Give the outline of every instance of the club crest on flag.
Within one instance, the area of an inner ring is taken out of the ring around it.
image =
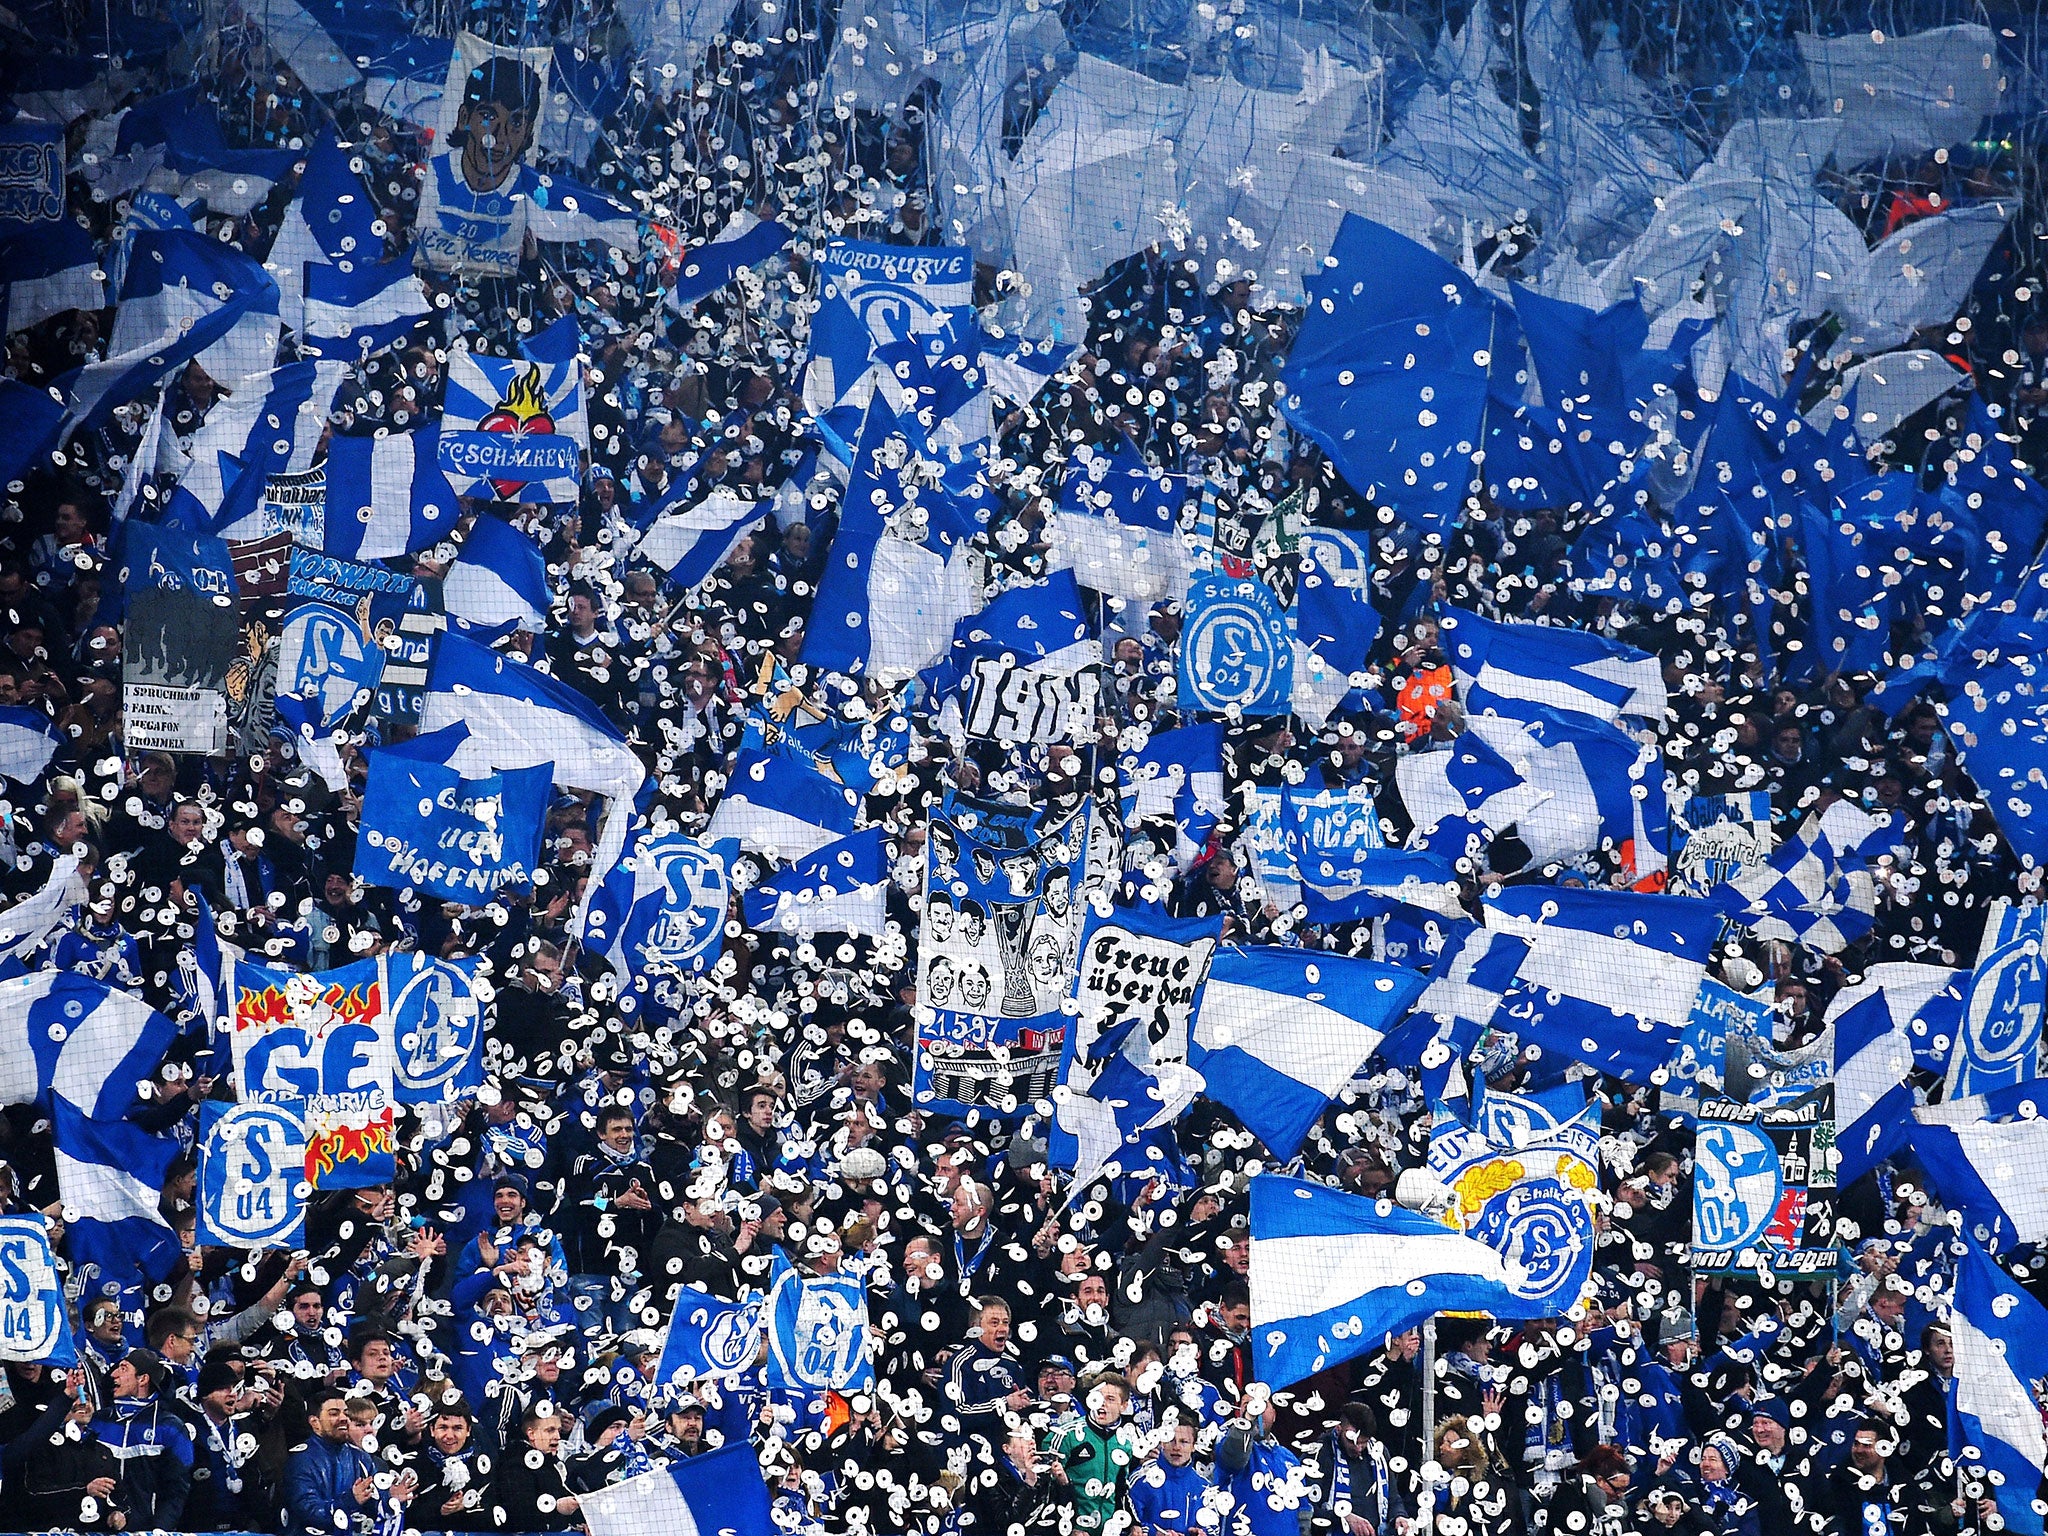
[[[2029,938],[2000,947],[1981,963],[1970,981],[1963,1006],[1954,1078],[1946,1096],[1952,1098],[2013,1086],[2034,1078],[2034,1058],[2042,1036],[2044,1003],[2048,1003],[2048,969],[2039,939]]]
[[[294,1245],[304,1228],[307,1131],[303,1110],[288,1103],[255,1103],[222,1106],[218,1114],[209,1114],[199,1158],[199,1229],[209,1246],[257,1248]]]
[[[8,1218],[0,1221],[0,1358],[41,1363],[53,1361],[68,1333],[64,1295],[46,1232],[40,1218]]]
[[[399,962],[406,957],[392,957],[389,1007],[396,1037],[398,1083],[406,1098],[439,1096],[429,1092],[451,1083],[480,1058],[482,1011],[474,990],[475,959],[453,963],[416,955],[408,968]]]
[[[1776,1149],[1769,1138],[1746,1124],[1712,1123],[1700,1126],[1697,1142],[1696,1244],[1704,1248],[1739,1250],[1757,1241],[1771,1224],[1785,1188],[1784,1172]]]
[[[640,855],[652,861],[667,898],[648,930],[644,946],[650,961],[686,970],[719,944],[722,934],[721,916],[729,902],[729,880],[724,865],[701,844],[681,836],[653,841]]]
[[[1468,1234],[1500,1252],[1507,1264],[1510,1287],[1521,1297],[1561,1313],[1575,1302],[1589,1272],[1595,1232],[1585,1190],[1557,1178],[1539,1178],[1511,1185],[1488,1199],[1468,1226]],[[1591,1173],[1574,1160],[1560,1170],[1568,1177],[1582,1172],[1590,1182]]]

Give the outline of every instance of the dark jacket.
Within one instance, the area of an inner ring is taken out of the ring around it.
[[[500,1456],[483,1505],[496,1529],[518,1532],[566,1530],[582,1525],[579,1516],[561,1511],[558,1501],[571,1496],[561,1462],[522,1443],[508,1447]],[[539,1502],[543,1494],[555,1500],[544,1513]]]
[[[315,1435],[289,1453],[282,1485],[284,1508],[283,1530],[290,1536],[326,1536],[348,1528],[347,1521],[361,1509],[352,1490],[362,1471],[360,1459],[352,1445],[331,1442]]]
[[[142,1401],[116,1400],[110,1411],[94,1419],[93,1430],[119,1463],[123,1493],[132,1524],[172,1530],[180,1524],[192,1481],[194,1449],[185,1421],[157,1396]]]
[[[8,1476],[8,1512],[26,1530],[70,1529],[107,1530],[111,1513],[121,1512],[132,1526],[136,1521],[120,1487],[108,1498],[88,1496],[87,1485],[103,1477],[120,1484],[122,1467],[110,1448],[102,1444],[91,1425],[85,1425],[76,1441],[63,1432],[70,1402],[59,1397],[23,1438],[27,1444],[18,1475]],[[93,1519],[83,1517],[87,1498],[92,1498]]]

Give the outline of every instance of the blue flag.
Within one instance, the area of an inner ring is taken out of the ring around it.
[[[611,871],[588,906],[586,946],[609,959],[619,976],[639,971],[698,973],[708,969],[720,955],[731,889],[725,864],[702,844],[679,832],[643,835],[623,861]]]
[[[394,1099],[400,1104],[443,1103],[482,1086],[486,1077],[483,1058],[484,1012],[477,990],[480,956],[442,959],[413,950],[386,955],[386,1006],[395,1045]]]
[[[43,1217],[37,1216],[0,1216],[0,1360],[70,1369],[79,1363],[63,1289]]]
[[[875,1375],[869,1358],[867,1296],[862,1280],[849,1274],[809,1275],[790,1269],[775,1284],[766,1300],[769,1353],[766,1377],[771,1388],[818,1396],[827,1391],[848,1393],[871,1389]]]
[[[656,1376],[659,1386],[673,1388],[706,1378],[731,1378],[751,1368],[761,1336],[762,1296],[741,1303],[723,1300],[696,1286],[679,1286]]]
[[[1967,1241],[1957,1271],[1949,1324],[1955,1347],[1954,1430],[1964,1449],[1963,1459],[2000,1479],[1993,1492],[2006,1529],[2029,1536],[2040,1536],[2044,1520],[2036,1506],[2037,1492],[2048,1463],[2048,1443],[2044,1443],[2043,1400],[2048,1397],[2048,1310],[1992,1261],[1976,1243]]]
[[[459,723],[400,745],[371,751],[354,872],[372,884],[411,888],[470,905],[485,905],[503,885],[530,880],[540,861],[540,844],[555,768],[548,762],[468,779],[445,762],[469,732]]]
[[[228,1104],[212,1101],[202,1103],[198,1160],[197,1241],[206,1246],[252,1249],[272,1247],[295,1249],[304,1247],[306,1201],[312,1190],[304,1175],[308,1138],[303,1101],[278,1100],[273,1102]]]

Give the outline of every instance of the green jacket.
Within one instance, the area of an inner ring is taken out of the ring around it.
[[[1131,1471],[1140,1459],[1134,1432],[1123,1426],[1107,1432],[1085,1418],[1053,1432],[1046,1448],[1064,1464],[1076,1504],[1076,1530],[1099,1531],[1124,1499]]]

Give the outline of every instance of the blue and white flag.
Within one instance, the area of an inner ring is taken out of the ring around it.
[[[60,924],[69,924],[77,907],[86,900],[87,892],[76,855],[67,854],[55,859],[45,885],[0,913],[0,982],[23,975],[28,960],[40,949]]]
[[[771,513],[772,501],[752,500],[720,485],[687,509],[664,512],[647,528],[633,552],[663,570],[683,589],[695,589],[729,558],[740,542]]]
[[[1223,946],[1213,956],[1195,1019],[1190,1064],[1203,1075],[1205,1095],[1227,1106],[1279,1159],[1291,1158],[1319,1116],[1422,993],[1428,981],[1421,973],[1364,959],[1291,948]]]
[[[974,252],[966,247],[902,247],[855,241],[833,241],[819,260],[819,308],[812,321],[810,357],[802,388],[805,409],[821,417],[841,406],[864,406],[873,389],[867,374],[875,351],[888,344],[944,331],[972,310]]]
[[[413,432],[368,436],[334,436],[326,460],[324,553],[363,561],[392,558],[453,538],[461,509],[457,494],[440,464],[440,423],[431,421]]]
[[[283,531],[306,543],[319,540],[322,527],[283,523],[264,493],[271,477],[306,471],[320,445],[342,368],[304,361],[234,382],[229,393],[215,403],[190,445],[191,464],[167,498],[165,522],[236,540],[256,539]],[[319,504],[295,511],[302,517],[323,515]]]
[[[1049,530],[1048,567],[1073,570],[1076,580],[1092,590],[1150,604],[1182,593],[1194,565],[1191,550],[1177,529],[1187,493],[1187,477],[1162,474],[1149,468],[1128,441],[1118,435],[1112,452],[1102,453],[1079,449],[1062,483],[1060,499]]]
[[[64,407],[48,390],[34,388],[13,379],[0,380],[0,487],[15,483],[46,456],[57,440],[58,431],[64,415]]]
[[[102,424],[116,407],[140,397],[169,373],[196,359],[217,379],[235,380],[272,369],[278,338],[276,286],[259,265],[219,241],[187,231],[144,232],[135,242],[117,310],[109,357],[89,364],[60,380],[68,396],[67,425],[91,428]]]
[[[1924,1168],[1929,1184],[1945,1205],[1962,1216],[1964,1232],[1997,1253],[2048,1238],[2048,1182],[2040,1174],[2048,1164],[2048,1118],[1993,1119],[1985,1118],[1930,1123],[1927,1117],[1916,1116],[1909,1135],[1911,1149]]]
[[[602,795],[610,801],[588,872],[592,889],[601,884],[623,850],[634,799],[646,778],[646,769],[623,735],[586,697],[567,684],[450,631],[438,640],[422,705],[421,730],[428,733],[459,722],[469,727],[469,738],[457,744],[447,764],[464,776],[553,764],[553,783]]]
[[[1227,810],[1223,757],[1224,725],[1219,721],[1152,733],[1143,746],[1118,758],[1123,818],[1127,826],[1170,821],[1174,832],[1174,859],[1182,871],[1189,869],[1206,848],[1219,821]]]
[[[2039,862],[2048,858],[2048,783],[2044,783],[2040,765],[2048,759],[2048,716],[2044,716],[2038,656],[2019,656],[1976,668],[1966,689],[1952,690],[1946,702],[1936,705],[1960,762],[1981,789],[1998,826],[2019,854]]]
[[[739,1302],[723,1300],[698,1287],[686,1285],[679,1287],[655,1378],[660,1389],[686,1388],[689,1383],[706,1379],[731,1379],[752,1367],[761,1337],[762,1296]]]
[[[1845,1189],[1905,1144],[1913,1118],[1913,1040],[1906,1030],[1921,1006],[1953,973],[1928,965],[1886,963],[1869,968],[1858,985],[1841,989],[1827,1009],[1835,1066],[1835,1182]]]
[[[1517,833],[1537,862],[1562,861],[1604,846],[1617,852],[1639,881],[1668,867],[1669,817],[1662,782],[1661,751],[1654,742],[1638,743],[1612,725],[1519,701],[1501,701],[1502,714],[1471,713],[1467,729],[1509,765],[1522,782],[1499,797],[1488,796],[1471,815],[1487,824],[1512,810]],[[1418,777],[1397,777],[1405,795],[1415,792],[1428,817],[1454,813],[1440,792],[1432,796]],[[1466,770],[1455,760],[1442,771],[1455,775]]]
[[[31,783],[42,774],[64,740],[53,722],[40,710],[22,706],[0,706],[0,776],[19,783]]]
[[[668,309],[682,315],[702,299],[733,280],[739,271],[774,257],[794,238],[790,230],[776,221],[764,220],[744,209],[736,212],[716,238],[686,255],[676,283],[666,300]]]
[[[272,1102],[228,1104],[210,1100],[201,1105],[197,1184],[197,1242],[208,1246],[239,1249],[304,1248],[306,1203],[312,1191],[305,1170],[308,1136],[303,1103],[280,1099]]]
[[[545,634],[550,603],[545,559],[532,538],[486,511],[477,514],[454,562],[443,581],[443,602],[449,616],[487,629],[509,623],[534,634]]]
[[[1293,703],[1295,648],[1293,619],[1272,588],[1254,573],[1240,577],[1207,571],[1195,574],[1187,585],[1186,621],[1180,639],[1178,698],[1184,709],[1252,717],[1290,713]]]
[[[747,926],[808,939],[822,932],[877,937],[885,930],[891,864],[887,829],[874,826],[797,858],[788,868],[766,878],[743,895],[743,906]]]
[[[477,992],[480,956],[441,959],[418,951],[396,951],[386,955],[385,997],[395,1046],[394,1100],[400,1104],[443,1103],[484,1085],[483,1045],[485,1034],[484,1005]]]
[[[89,170],[100,174],[100,188],[110,197],[144,179],[184,195],[204,199],[211,212],[239,218],[249,213],[290,170],[297,156],[290,149],[230,148],[221,130],[217,106],[195,85],[146,100],[120,114],[114,155]]]
[[[356,150],[338,144],[331,128],[324,128],[306,158],[297,193],[288,207],[265,264],[280,289],[280,315],[291,329],[305,331],[305,271],[309,264],[335,267],[344,272],[383,261],[384,247],[377,209],[357,170]]]
[[[720,953],[730,896],[730,882],[725,866],[707,847],[677,831],[644,835],[610,873],[590,901],[586,921],[586,948],[609,959],[620,978],[637,971],[698,973],[710,968]]]
[[[1531,886],[1508,888],[1484,899],[1486,927],[1528,943],[1517,969],[1517,982],[1495,1023],[1516,1032],[1522,1040],[1636,1082],[1646,1081],[1673,1058],[1724,922],[1718,908],[1702,901],[1631,893]]]
[[[1529,939],[1468,923],[1446,944],[1428,975],[1428,984],[1416,1000],[1416,1013],[1438,1020],[1463,1022],[1480,1030],[1490,1027],[1507,996],[1514,991],[1522,962],[1530,951]]]
[[[470,737],[466,724],[458,722],[400,744],[371,751],[353,872],[370,884],[412,889],[471,906],[484,906],[506,885],[531,881],[540,864],[540,844],[556,766],[552,760],[469,778],[448,764]]]
[[[2048,1011],[2048,962],[2039,933],[2025,933],[1985,953],[1972,973],[1950,983],[1962,993],[1960,1007],[1956,1010],[1953,1047],[1943,1099],[1950,1101],[2019,1086],[2040,1077],[2039,1063],[2044,1011]]]
[[[106,283],[91,234],[79,224],[68,220],[12,234],[0,242],[0,311],[7,334],[30,328],[66,310],[103,308],[106,303]]]
[[[1954,1343],[1954,1432],[1962,1447],[1962,1461],[1975,1464],[1997,1479],[1993,1492],[2006,1529],[2027,1536],[2040,1536],[2044,1520],[2037,1507],[2037,1491],[2048,1466],[2048,1311],[1988,1257],[1977,1244],[1966,1240],[1957,1268],[1948,1326]]]
[[[1486,740],[1489,734],[1505,735],[1510,750],[1517,750],[1525,767],[1535,767],[1536,746],[1510,721],[1486,729],[1462,731],[1446,749],[1409,752],[1395,763],[1395,784],[1415,830],[1412,844],[1456,858],[1469,856],[1475,845],[1483,846],[1551,797],[1529,783],[1519,768]]]
[[[305,700],[307,718],[318,733],[333,730],[374,695],[383,673],[386,654],[364,631],[353,615],[315,600],[296,605],[280,625],[275,692],[278,698]]]
[[[65,211],[65,129],[62,124],[45,121],[23,113],[0,127],[0,233],[12,234],[27,228],[62,221]]]
[[[306,267],[302,348],[306,355],[352,363],[411,340],[431,321],[431,304],[411,262],[403,259],[373,264],[359,263],[347,267],[314,261]]]
[[[572,317],[567,338],[555,337],[559,324],[528,345],[528,356],[518,359],[483,357],[472,351],[457,351],[450,359],[438,448],[440,466],[462,495],[511,501],[543,500],[573,505],[579,493],[582,457],[589,445],[589,428]],[[564,338],[570,343],[566,357],[555,344]]]
[[[1666,712],[1666,694],[1660,658],[1589,632],[1545,625],[1495,622],[1458,609],[1444,608],[1440,617],[1445,647],[1456,679],[1465,689],[1474,713],[1498,700],[1517,700],[1610,722],[1620,715],[1661,723]]]
[[[132,1284],[138,1276],[148,1285],[163,1281],[183,1256],[178,1236],[158,1212],[163,1185],[182,1148],[174,1138],[154,1135],[123,1119],[95,1120],[59,1093],[52,1098],[52,1137],[69,1251],[76,1270],[88,1272],[102,1282]]]
[[[754,1447],[743,1441],[685,1459],[580,1496],[578,1513],[593,1536],[778,1536],[772,1503]]]
[[[1294,712],[1317,730],[1352,690],[1354,675],[1363,672],[1382,623],[1369,598],[1372,566],[1363,540],[1353,534],[1327,529],[1311,529],[1301,533],[1299,573],[1294,610],[1295,644],[1293,687]]]
[[[859,1278],[850,1274],[808,1275],[790,1269],[772,1287],[765,1304],[769,1351],[767,1377],[770,1388],[814,1394],[859,1392],[871,1388],[875,1377],[869,1354],[869,1324],[865,1286]]]
[[[27,1104],[54,1093],[94,1119],[118,1120],[138,1101],[140,1085],[153,1074],[177,1036],[176,1025],[139,998],[82,974],[46,970],[0,982],[0,1104]]]
[[[1866,935],[1875,924],[1876,884],[1860,860],[1843,860],[1822,833],[1819,818],[1810,818],[1799,834],[1774,853],[1767,864],[1740,869],[1727,882],[1734,918],[1758,939],[1796,942],[1825,954],[1835,954]]]
[[[1451,858],[1429,851],[1400,851],[1385,847],[1373,795],[1361,787],[1307,791],[1305,786],[1286,791],[1284,829],[1310,923],[1350,922],[1384,915],[1391,904],[1402,903],[1452,918],[1464,916],[1457,874]]]
[[[79,1363],[65,1297],[43,1216],[0,1216],[0,1340],[0,1360],[71,1370]]]
[[[853,833],[861,802],[853,791],[789,756],[742,750],[702,838],[710,846],[732,838],[742,849],[789,859],[801,858]]]
[[[842,519],[817,591],[801,660],[822,672],[864,676],[894,684],[926,668],[945,651],[959,621],[979,607],[980,584],[966,543],[986,522],[992,503],[978,454],[933,453],[916,420],[897,417],[879,397],[868,406],[853,449],[847,489],[841,500]]]
[[[1389,1335],[1404,1331],[1437,1312],[1480,1312],[1506,1318],[1532,1315],[1515,1291],[1508,1262],[1497,1249],[1449,1228],[1430,1216],[1307,1181],[1263,1174],[1252,1181],[1249,1256],[1252,1364],[1257,1379],[1276,1389],[1291,1385],[1327,1367],[1380,1348]]]
[[[931,672],[934,696],[943,701],[942,720],[947,733],[1010,744],[1090,741],[1094,736],[1099,682],[1093,667],[1101,661],[1101,645],[1087,605],[1071,573],[1062,571],[1045,580],[1012,587],[956,626],[952,649],[945,663]]]

